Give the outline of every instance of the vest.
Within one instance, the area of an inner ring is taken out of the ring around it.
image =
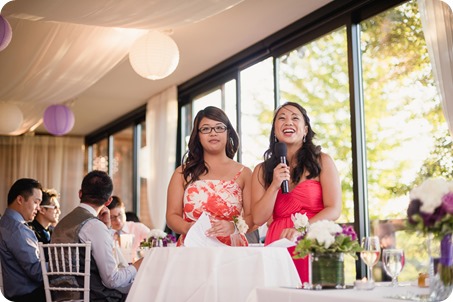
[[[98,219],[84,208],[77,207],[60,221],[57,224],[52,234],[51,243],[80,243],[79,234],[80,230],[85,223],[92,219]],[[93,257],[91,257],[90,274],[90,301],[106,301],[111,302],[124,301],[125,297],[122,293],[116,290],[105,287],[102,282],[97,265]],[[58,277],[48,281],[51,285],[62,284],[69,284],[65,286],[70,286],[76,282],[83,285],[83,277],[79,277],[70,280],[66,277]],[[83,299],[82,293],[72,292],[65,292],[57,291],[53,293],[57,301],[67,299]],[[85,256],[85,251],[82,249],[79,256],[83,260]],[[81,261],[80,265],[84,270],[84,261]]]

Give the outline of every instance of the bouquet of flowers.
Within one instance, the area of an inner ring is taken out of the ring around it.
[[[424,234],[432,234],[441,240],[441,256],[439,262],[438,271],[443,284],[449,286],[453,286],[453,247],[452,243],[453,223],[453,182],[449,182],[443,179],[427,179],[419,186],[412,189],[410,193],[410,202],[407,211],[408,220],[407,221],[408,230],[418,231]]]
[[[166,247],[168,244],[175,243],[176,241],[176,237],[171,234],[167,234],[167,233],[159,229],[152,229],[148,235],[148,238],[143,241],[140,243],[140,247],[148,247],[146,248],[153,247],[162,246]]]
[[[357,239],[357,235],[352,227],[348,226],[343,227],[329,220],[321,220],[307,226],[308,230],[305,235],[300,237],[295,248],[294,254],[294,258],[303,258],[311,253],[342,253],[349,254],[355,258],[353,259],[358,259],[356,253],[361,251],[362,249]]]
[[[438,179],[427,179],[419,186],[412,189],[410,193],[410,202],[407,210],[408,220],[408,229],[415,231],[419,231],[425,234],[431,233],[435,236],[439,238],[453,233],[453,183],[440,178]]]

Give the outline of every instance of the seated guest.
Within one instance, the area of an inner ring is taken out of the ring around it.
[[[9,190],[7,200],[8,206],[4,214],[0,220],[0,255],[3,277],[3,294],[8,300],[20,302],[37,301],[45,301],[45,296],[43,284],[43,279],[39,257],[38,240],[32,230],[28,227],[27,222],[33,220],[38,210],[42,197],[42,187],[40,183],[33,179],[23,178],[16,181]]]
[[[66,243],[91,242],[91,252],[90,301],[124,301],[141,263],[141,259],[126,267],[118,267],[118,266],[113,254],[114,242],[110,232],[106,225],[97,218],[103,207],[111,202],[111,196],[113,189],[113,184],[111,179],[107,173],[95,170],[88,173],[83,179],[79,193],[81,204],[62,219],[55,228],[51,239],[51,243]],[[63,292],[57,292],[58,298],[66,294]],[[81,261],[85,255],[79,255]]]
[[[60,207],[58,200],[58,194],[56,190],[52,189],[43,190],[42,196],[42,200],[38,211],[35,218],[32,222],[29,222],[29,227],[34,231],[38,241],[45,244],[50,243],[51,232],[49,228],[52,224],[58,223],[60,214],[61,214]]]
[[[135,252],[140,245],[140,242],[147,238],[150,232],[150,230],[147,226],[140,222],[126,221],[125,209],[125,205],[121,199],[117,196],[112,196],[112,202],[107,206],[110,210],[110,214],[112,229],[116,231],[114,239],[118,239],[121,234],[134,234],[134,241],[132,245],[133,255]]]

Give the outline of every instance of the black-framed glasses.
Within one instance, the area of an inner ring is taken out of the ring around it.
[[[204,126],[198,129],[199,132],[203,134],[210,134],[212,131],[213,130],[217,133],[222,133],[226,131],[227,130],[227,126],[223,125],[219,125],[212,127],[208,126]]]

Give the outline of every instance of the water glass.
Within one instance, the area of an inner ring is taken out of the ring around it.
[[[382,253],[382,260],[384,269],[388,275],[392,278],[391,286],[395,287],[398,286],[397,276],[401,273],[405,263],[405,258],[403,249],[384,249]]]

